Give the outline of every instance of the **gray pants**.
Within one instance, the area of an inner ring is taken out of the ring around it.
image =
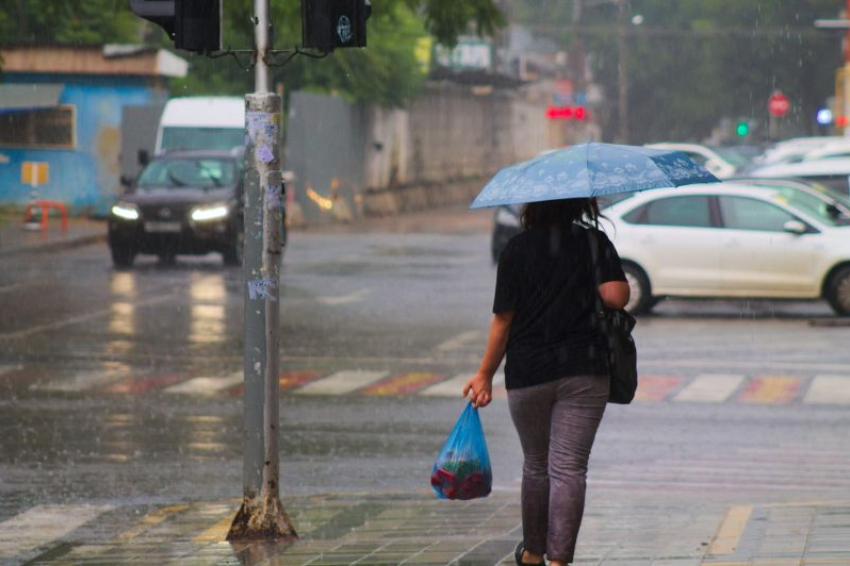
[[[524,456],[521,496],[522,502],[523,539],[526,550],[535,554],[546,555],[549,560],[572,562],[585,504],[587,466],[593,442],[607,402],[609,383],[607,376],[586,375],[568,377],[531,387],[508,390],[508,398],[510,413],[519,437]]]

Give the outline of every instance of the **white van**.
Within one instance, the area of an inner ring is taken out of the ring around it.
[[[170,99],[165,106],[158,128],[155,149],[156,153],[173,150],[230,150],[244,147],[245,109],[244,99],[240,97],[186,97]]]

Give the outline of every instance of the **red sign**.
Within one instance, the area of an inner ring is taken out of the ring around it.
[[[785,116],[789,111],[791,106],[790,102],[786,96],[779,92],[775,92],[768,98],[768,110],[771,115],[777,117]]]
[[[546,110],[546,118],[551,119],[566,119],[583,120],[589,117],[589,111],[583,106],[559,106],[549,105]]]

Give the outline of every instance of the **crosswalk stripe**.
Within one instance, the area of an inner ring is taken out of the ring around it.
[[[34,390],[56,392],[80,392],[106,385],[125,378],[126,372],[119,369],[101,369],[103,370],[82,371],[70,374],[58,379],[55,379],[45,383],[36,383],[30,387]]]
[[[169,387],[164,390],[166,393],[181,394],[206,394],[215,393],[242,383],[243,379],[243,372],[239,371],[224,377],[198,377]]]
[[[419,390],[441,379],[444,375],[425,372],[410,372],[396,375],[388,379],[373,384],[358,392],[363,395],[386,396],[394,396],[414,393]]]
[[[39,505],[0,523],[0,559],[7,558],[31,551],[45,544],[63,537],[102,514],[116,508],[109,505],[86,505]]]
[[[817,404],[850,404],[850,376],[834,375],[819,375],[814,378],[804,399],[804,403]]]
[[[724,402],[738,389],[745,378],[745,375],[728,374],[702,374],[697,377],[675,396],[674,400],[680,402],[693,402],[716,403]]]
[[[638,389],[635,396],[635,400],[642,401],[662,401],[674,390],[681,384],[684,379],[680,377],[641,376],[638,381]]]
[[[462,393],[462,388],[472,376],[472,372],[458,374],[447,380],[428,387],[420,391],[418,395],[441,397],[460,397]]]
[[[22,369],[21,366],[17,365],[4,364],[0,364],[0,376]]]
[[[802,379],[798,377],[788,376],[760,376],[750,380],[746,387],[738,396],[738,400],[745,403],[762,404],[781,404],[788,403],[793,400],[799,390]]]
[[[324,378],[311,382],[293,392],[297,394],[320,395],[335,395],[346,394],[370,385],[388,376],[390,372],[382,371],[363,371],[356,370],[352,371],[341,371]]]

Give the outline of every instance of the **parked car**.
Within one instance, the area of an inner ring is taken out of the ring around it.
[[[746,174],[749,176],[759,178],[796,178],[811,182],[815,182],[828,187],[832,191],[842,196],[850,196],[850,187],[847,180],[850,176],[850,158],[835,158],[833,159],[823,159],[793,163],[780,163],[769,165],[764,165],[753,169]]]
[[[832,191],[827,187],[816,182],[790,178],[780,178],[776,179],[748,177],[734,177],[728,181],[732,182],[778,189],[782,191],[798,191],[809,195],[819,200],[825,208],[837,217],[842,215],[850,220],[850,197],[842,196]]]
[[[647,191],[608,208],[605,213],[613,226],[606,231],[617,246],[633,294],[626,309],[634,313],[647,312],[660,299],[666,297],[826,300],[839,315],[850,315],[850,226],[821,207],[808,205],[806,201],[779,189],[726,182],[721,184],[703,185]]]
[[[694,143],[666,142],[660,143],[647,144],[647,147],[680,151],[692,158],[695,162],[704,167],[718,178],[723,179],[729,178],[749,165],[749,160],[744,156],[730,149],[716,148]]]
[[[802,156],[811,151],[836,143],[842,143],[848,140],[841,136],[814,136],[812,137],[799,137],[781,141],[769,148],[760,156],[754,159],[754,163],[760,166],[763,165],[783,163],[799,161]]]
[[[243,182],[241,153],[205,150],[169,153],[156,157],[147,164],[123,196],[112,206],[108,224],[108,240],[113,262],[118,267],[130,267],[137,254],[156,254],[165,262],[172,262],[177,254],[205,254],[211,252],[220,252],[226,265],[241,265],[243,250]]]

